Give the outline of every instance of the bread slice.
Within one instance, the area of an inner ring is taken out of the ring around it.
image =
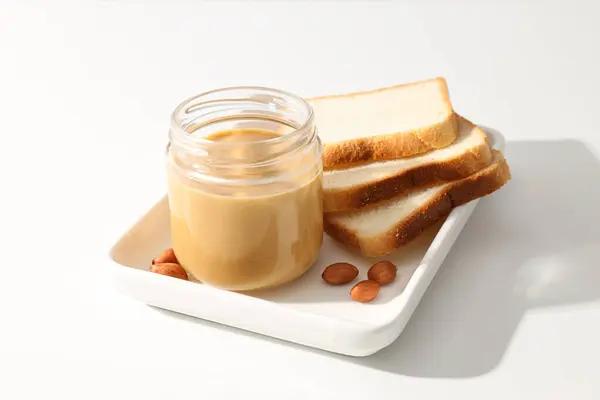
[[[455,140],[458,134],[457,128],[446,82],[442,77],[429,80],[384,88],[378,90],[314,98],[308,100],[314,110],[316,126],[323,144],[323,162],[326,170],[359,165],[364,163],[409,157],[447,146]]]
[[[485,132],[464,118],[457,116],[459,136],[455,142],[444,148],[414,157],[395,160],[371,163],[357,167],[327,171],[324,174],[324,212],[355,211],[402,194],[466,177],[490,165],[493,159],[492,151]]]
[[[511,178],[509,168],[502,154],[494,150],[494,161],[492,165],[466,178],[396,198],[382,204],[378,207],[360,212],[344,213],[328,213],[324,215],[325,231],[335,239],[369,257],[383,256],[408,243],[422,233],[423,231],[448,215],[453,208],[489,194],[499,189]]]

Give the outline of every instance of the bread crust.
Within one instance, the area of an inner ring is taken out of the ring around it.
[[[412,241],[425,230],[450,214],[453,208],[490,194],[501,188],[511,177],[509,166],[500,152],[494,151],[495,162],[487,168],[468,177],[449,184],[446,189],[436,195],[432,200],[416,209],[406,218],[399,222],[392,228],[386,232],[374,237],[361,237],[354,231],[334,222],[330,214],[324,214],[324,226],[325,232],[338,241],[368,257],[376,257],[388,254]]]
[[[474,147],[469,151],[441,162],[432,162],[414,167],[380,179],[363,184],[350,187],[333,189],[324,188],[324,212],[341,212],[356,211],[376,206],[375,203],[417,190],[464,178],[491,165],[493,161],[492,150],[483,131],[482,133],[486,138],[479,146]]]
[[[448,87],[444,78],[439,77],[434,79],[406,84],[387,87],[370,91],[320,97],[309,99],[309,102],[328,98],[345,97],[368,93],[373,93],[399,87],[416,85],[432,81],[438,81],[442,87],[441,93],[448,108],[448,116],[444,121],[416,130],[387,135],[380,135],[325,144],[323,148],[323,166],[325,170],[341,169],[356,166],[375,161],[381,161],[409,157],[448,146],[455,141],[458,136],[458,129],[449,95]]]

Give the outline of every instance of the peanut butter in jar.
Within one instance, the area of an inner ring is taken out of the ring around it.
[[[314,126],[310,107],[298,97],[272,89],[254,88],[232,88],[201,95],[185,102],[174,111],[170,145],[167,154],[167,169],[172,245],[178,260],[189,275],[202,282],[229,290],[242,291],[277,286],[296,279],[309,269],[318,256],[323,241],[321,145]]]

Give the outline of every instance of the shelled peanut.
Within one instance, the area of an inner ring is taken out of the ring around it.
[[[159,274],[169,276],[180,279],[188,280],[188,276],[186,271],[179,263],[176,257],[172,248],[168,248],[162,252],[152,260],[152,263],[150,268],[150,272],[158,273]]]
[[[368,279],[361,281],[354,285],[350,291],[350,296],[356,301],[364,303],[374,300],[377,296],[381,287],[394,281],[397,275],[397,269],[396,265],[389,261],[381,261],[372,265],[369,269],[367,275]],[[351,264],[344,262],[339,262],[331,264],[325,268],[322,274],[322,278],[328,285],[341,285],[349,283],[355,280],[359,276],[359,271],[357,267]]]

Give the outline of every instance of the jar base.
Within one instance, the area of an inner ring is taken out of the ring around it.
[[[309,264],[306,268],[303,269],[298,273],[276,282],[265,285],[260,286],[251,288],[238,288],[222,286],[203,281],[195,277],[190,271],[186,270],[190,279],[189,280],[196,283],[204,284],[220,289],[238,293],[251,293],[275,288],[283,286],[288,284],[300,278],[310,270],[314,265],[318,257],[318,254]]]

